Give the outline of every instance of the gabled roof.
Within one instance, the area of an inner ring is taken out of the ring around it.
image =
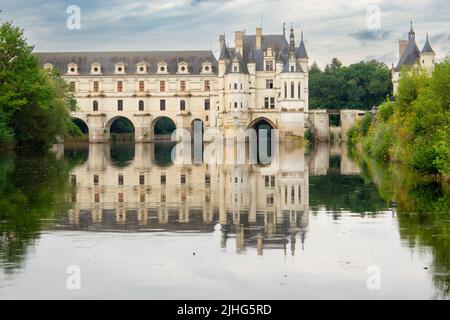
[[[75,63],[78,67],[78,73],[81,75],[86,75],[90,73],[91,69],[91,64],[98,63],[101,65],[102,75],[114,74],[115,64],[120,62],[124,64],[126,69],[126,73],[135,73],[137,64],[143,62],[147,63],[149,74],[156,73],[157,64],[161,62],[167,63],[169,73],[176,73],[178,69],[178,63],[183,61],[188,63],[189,74],[200,74],[202,70],[202,64],[208,62],[212,64],[213,72],[217,72],[217,61],[214,55],[211,51],[138,51],[136,52],[64,52],[42,53],[35,53],[39,61],[42,66],[47,63],[53,64],[51,65],[62,74],[66,74],[68,63]]]

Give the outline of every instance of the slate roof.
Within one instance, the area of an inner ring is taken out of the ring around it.
[[[136,74],[136,65],[141,62],[147,63],[147,72],[150,74],[155,74],[157,69],[157,64],[164,61],[168,66],[168,70],[169,74],[175,74],[178,70],[178,63],[183,61],[188,63],[188,69],[190,74],[200,74],[202,69],[202,64],[209,61],[212,65],[213,73],[217,73],[217,61],[212,51],[139,51],[135,52],[69,52],[35,53],[38,58],[41,65],[48,63],[52,64],[54,68],[63,74],[66,74],[68,64],[73,63],[77,64],[79,75],[88,75],[91,70],[91,64],[98,62],[101,66],[102,75],[107,75],[114,74],[115,63],[124,63],[126,74]]]
[[[239,56],[239,63],[246,67],[239,70],[247,70],[246,65],[249,63],[255,63],[256,67],[256,71],[264,71],[264,53],[267,48],[272,48],[276,59],[275,59],[277,63],[282,62],[284,65],[283,72],[289,72],[289,43],[284,35],[262,35],[261,44],[261,48],[256,48],[256,35],[244,35],[243,40],[243,57]],[[235,48],[228,48],[223,44],[220,55],[219,60],[223,59],[231,61],[235,54]],[[299,47],[296,50],[296,58],[304,58],[308,59],[308,57],[303,40],[302,40]],[[300,73],[304,71],[297,62],[297,69]],[[229,65],[227,65],[228,71],[229,69]]]
[[[429,38],[428,33],[426,37],[426,42],[423,49],[422,49],[421,53],[435,53],[431,46],[430,41],[429,43]]]
[[[415,37],[410,37],[408,41],[407,46],[404,52],[397,65],[396,70],[399,71],[402,67],[406,65],[409,66],[413,66],[420,58],[420,51],[415,41]]]

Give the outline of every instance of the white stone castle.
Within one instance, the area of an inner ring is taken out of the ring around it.
[[[177,128],[191,129],[196,121],[205,128],[218,128],[228,130],[255,128],[263,124],[279,131],[281,137],[303,135],[308,113],[308,66],[309,60],[302,34],[300,44],[296,47],[294,31],[292,25],[288,42],[285,34],[263,35],[262,28],[256,28],[256,35],[248,35],[243,31],[236,31],[234,47],[228,47],[224,35],[220,36],[220,56],[218,60],[211,51],[177,51],[37,53],[41,65],[45,68],[58,70],[74,91],[78,108],[72,112],[72,117],[82,120],[89,128],[89,142],[106,142],[109,138],[111,125],[117,118],[126,117],[134,125],[136,142],[153,142],[155,124],[163,117],[169,118]]]
[[[396,67],[393,66],[392,71],[392,76],[394,95],[396,95],[398,90],[398,85],[402,70],[405,66],[407,70],[411,68],[423,68],[427,70],[431,70],[434,66],[436,61],[435,60],[436,54],[432,48],[427,33],[426,41],[422,50],[419,50],[418,46],[417,46],[415,37],[416,35],[411,21],[411,28],[408,34],[408,40],[399,40],[399,61]]]

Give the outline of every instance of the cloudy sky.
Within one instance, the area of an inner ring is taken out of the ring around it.
[[[311,60],[315,60],[322,66],[333,57],[339,57],[346,65],[365,59],[376,58],[390,65],[398,60],[398,40],[406,37],[409,30],[409,21],[413,19],[419,47],[423,46],[427,31],[430,35],[431,44],[441,58],[450,51],[450,0],[444,0],[239,0],[151,0],[143,1],[121,0],[0,0],[0,21],[11,20],[24,29],[27,37],[37,51],[170,50],[201,49],[218,51],[218,35],[225,33],[228,42],[233,43],[235,30],[246,30],[246,34],[254,34],[255,27],[262,25],[264,34],[282,33],[282,23],[293,24],[299,38],[300,30],[304,30],[306,46]],[[66,9],[71,5],[77,5],[81,10],[81,29],[70,29],[65,25],[69,16]]]

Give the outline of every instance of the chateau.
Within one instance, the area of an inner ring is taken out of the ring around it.
[[[83,121],[89,130],[89,142],[104,142],[108,140],[112,123],[120,117],[128,118],[134,126],[136,142],[153,142],[155,124],[164,117],[170,119],[177,128],[191,129],[196,121],[206,128],[217,128],[236,132],[241,129],[254,128],[264,125],[279,130],[280,137],[303,135],[308,112],[308,66],[309,60],[302,34],[300,44],[296,46],[294,30],[291,26],[288,42],[285,34],[273,35],[263,35],[262,28],[256,28],[256,35],[247,35],[245,31],[235,31],[234,47],[228,46],[224,35],[219,36],[220,54],[218,61],[211,51],[177,51],[38,53],[39,61],[44,68],[58,70],[69,84],[75,95],[78,107],[72,113],[72,117]]]
[[[428,34],[427,35],[425,44],[422,50],[420,51],[416,43],[415,36],[415,32],[411,21],[411,28],[408,34],[408,40],[399,40],[399,61],[396,67],[393,66],[392,71],[392,79],[393,83],[394,95],[398,92],[398,83],[400,78],[402,67],[416,68],[424,68],[430,70],[434,67],[436,54],[432,48],[429,41]]]

